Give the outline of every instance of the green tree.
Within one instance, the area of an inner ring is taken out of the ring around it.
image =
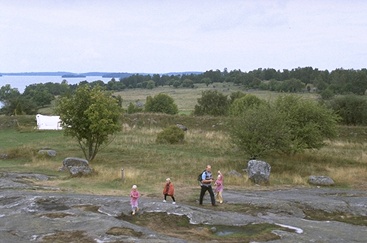
[[[327,89],[321,91],[320,94],[321,98],[324,100],[328,100],[334,97],[335,96],[332,90],[328,88],[325,88]]]
[[[341,117],[341,122],[346,125],[367,125],[367,101],[366,97],[362,96],[352,95],[347,95],[345,96],[339,96],[334,98],[330,101],[329,105],[334,111],[336,113]]]
[[[138,106],[137,104],[132,104],[134,103],[130,102],[127,109],[127,113],[130,114],[141,112],[143,111],[143,108]]]
[[[8,84],[6,85],[1,87],[0,90],[0,102],[1,102],[3,106],[0,110],[1,113],[7,115],[13,115],[32,114],[36,114],[37,108],[36,110],[36,106],[32,100],[19,93],[18,89],[14,88],[13,88]]]
[[[312,100],[305,100],[298,96],[290,95],[282,95],[284,96],[279,96],[275,102],[275,108],[278,112],[282,113],[289,129],[292,135],[292,141],[291,152],[297,152],[305,150],[303,149],[321,148],[325,139],[333,139],[337,134],[337,124],[340,118],[335,112],[324,105],[322,105]]]
[[[186,79],[182,82],[182,86],[186,88],[194,88],[194,84],[192,80],[190,79]]]
[[[273,103],[262,104],[247,109],[239,116],[232,117],[232,122],[230,128],[230,134],[232,139],[236,145],[247,153],[252,157],[258,157],[272,152],[293,153],[301,152],[306,149],[318,149],[322,147],[325,139],[330,139],[335,137],[337,132],[337,124],[339,117],[330,109],[311,100],[304,100],[299,97],[293,96],[281,96]]]
[[[81,85],[77,89],[74,95],[62,97],[62,98],[58,100],[55,111],[60,115],[61,122],[65,135],[70,136],[76,139],[85,157],[88,161],[92,161],[100,150],[102,145],[108,145],[112,135],[121,129],[119,122],[121,114],[121,108],[118,104],[118,100],[112,97],[110,93],[103,91],[99,85],[91,88],[87,85]]]
[[[268,154],[272,152],[288,151],[291,143],[291,135],[283,115],[275,110],[274,108],[267,104],[263,104],[257,107],[251,107],[236,117],[232,117],[231,124],[229,131],[232,140],[238,147],[252,158],[260,157]]]
[[[211,79],[207,77],[203,78],[201,81],[201,83],[205,83],[207,87],[210,86],[208,85],[213,83]]]
[[[175,80],[173,83],[173,87],[176,88],[178,88],[181,84],[180,80]]]
[[[229,99],[230,97],[230,104],[231,104],[237,99],[242,97],[246,95],[246,94],[240,91],[235,91],[237,92],[233,92],[231,93]]]
[[[149,80],[148,82],[147,80],[146,88],[149,89],[153,89],[156,85],[156,84],[153,80]]]
[[[208,90],[202,92],[202,97],[198,99],[198,103],[199,104],[195,105],[194,111],[194,115],[198,115],[200,116],[204,115],[219,116],[227,115],[230,102],[229,101],[227,95],[225,95],[215,90]]]
[[[235,99],[233,103],[230,106],[229,110],[229,114],[233,116],[239,116],[245,112],[245,110],[255,107],[259,106],[259,105],[267,103],[263,100],[262,100],[256,96],[251,94],[247,94],[247,95],[240,97],[242,98]]]
[[[51,104],[51,101],[54,100],[54,96],[48,91],[46,90],[38,91],[38,90],[31,93],[31,98],[35,104],[39,107],[43,107],[47,105]]]
[[[300,92],[307,86],[302,81],[298,79],[292,78],[293,79],[286,80],[281,83],[281,91],[288,92]]]
[[[174,102],[173,98],[166,94],[160,93],[153,97],[149,96],[146,98],[145,109],[146,112],[157,112],[169,114],[177,114],[178,112],[178,108],[176,104]]]

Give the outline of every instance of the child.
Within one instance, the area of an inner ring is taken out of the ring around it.
[[[218,172],[218,176],[216,181],[215,182],[216,189],[215,187],[215,193],[216,201],[219,201],[219,203],[223,203],[223,199],[222,195],[223,189],[223,176],[221,172],[219,170]]]
[[[172,204],[176,204],[174,196],[174,185],[171,183],[170,178],[167,178],[166,181],[166,183],[163,189],[163,192],[164,198],[163,202],[167,202],[166,201],[167,196],[170,196],[171,197],[173,201]]]
[[[138,200],[140,196],[140,194],[138,190],[137,191],[137,186],[135,185],[133,185],[130,193],[130,202],[132,210],[132,215],[136,215],[134,214],[139,210],[138,205]]]

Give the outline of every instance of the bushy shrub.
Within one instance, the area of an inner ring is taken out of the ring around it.
[[[278,97],[275,103],[275,108],[278,112],[283,113],[287,123],[287,125],[292,134],[292,149],[294,153],[306,149],[314,148],[318,149],[322,147],[325,139],[333,139],[337,134],[337,124],[340,118],[335,112],[327,107],[316,102],[317,101],[303,99],[300,97],[292,95],[286,95]]]
[[[127,113],[130,114],[136,113],[138,112],[142,112],[143,110],[143,108],[141,107],[136,106],[138,105],[131,103],[133,102],[130,102],[128,107],[127,109]]]
[[[273,103],[269,103],[251,107],[244,110],[240,116],[233,116],[232,121],[232,125],[230,131],[231,137],[236,145],[252,157],[258,157],[272,152],[295,153],[304,151],[306,149],[318,149],[322,147],[325,139],[331,139],[337,135],[337,124],[339,117],[330,109],[311,100],[305,100],[295,96],[289,95],[285,96],[281,96]]]
[[[223,116],[227,114],[228,113],[229,101],[227,96],[222,93],[217,91],[218,90],[208,90],[202,92],[202,97],[198,99],[198,103],[199,104],[195,105],[194,111],[194,115],[202,116],[204,115],[219,116]]]
[[[341,123],[347,125],[367,125],[367,101],[366,97],[362,96],[352,95],[347,95],[345,96],[339,96],[335,97],[329,102],[329,106],[341,117]]]
[[[259,105],[267,103],[265,101],[261,99],[256,96],[251,94],[246,94],[248,95],[243,96],[240,98],[235,99],[233,103],[231,105],[229,109],[229,114],[233,116],[238,116],[244,113],[246,109],[248,109],[259,106]]]
[[[176,126],[173,125],[166,128],[161,132],[157,135],[156,143],[164,143],[174,144],[181,143],[184,141],[184,131],[179,128]]]
[[[158,94],[153,97],[149,96],[146,98],[145,109],[146,112],[159,112],[173,115],[178,113],[178,108],[176,104],[174,102],[173,98],[166,94],[161,93],[159,94]]]
[[[275,151],[282,151],[286,152],[289,148],[291,143],[291,136],[290,131],[287,126],[283,114],[279,113],[269,105],[261,105],[257,107],[252,107],[246,110],[238,116],[233,116],[230,128],[230,133],[232,140],[237,146],[251,157],[260,157]]]

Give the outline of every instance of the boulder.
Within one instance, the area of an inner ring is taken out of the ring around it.
[[[270,164],[267,163],[267,162],[256,160],[251,160],[248,162],[247,173],[249,178],[253,183],[258,184],[269,184],[269,180],[271,168]]]
[[[325,176],[315,176],[311,175],[308,180],[309,184],[313,185],[322,186],[333,186],[335,184],[333,180],[329,177]]]
[[[55,150],[47,149],[42,149],[38,151],[38,154],[47,155],[51,157],[55,157],[56,156],[56,152]]]
[[[185,131],[189,130],[188,129],[187,127],[181,124],[177,123],[176,126],[182,130]]]
[[[62,166],[61,170],[68,170],[72,176],[82,176],[91,174],[93,172],[92,168],[89,167],[89,162],[85,159],[73,157],[68,157],[63,160],[63,168]]]

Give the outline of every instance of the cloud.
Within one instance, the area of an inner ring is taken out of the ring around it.
[[[64,70],[78,72],[91,71],[162,72],[196,70],[202,71],[222,68],[247,70],[271,67],[279,69],[292,68],[305,65],[323,69],[332,69],[337,67],[356,68],[366,67],[367,29],[367,18],[365,14],[367,10],[367,2],[357,0],[351,4],[341,0],[311,1],[243,1],[237,0],[215,1],[150,1],[146,0],[126,1],[111,0],[101,1],[45,1],[8,0],[3,2],[0,11],[0,44],[1,72],[40,71],[49,71]]]

